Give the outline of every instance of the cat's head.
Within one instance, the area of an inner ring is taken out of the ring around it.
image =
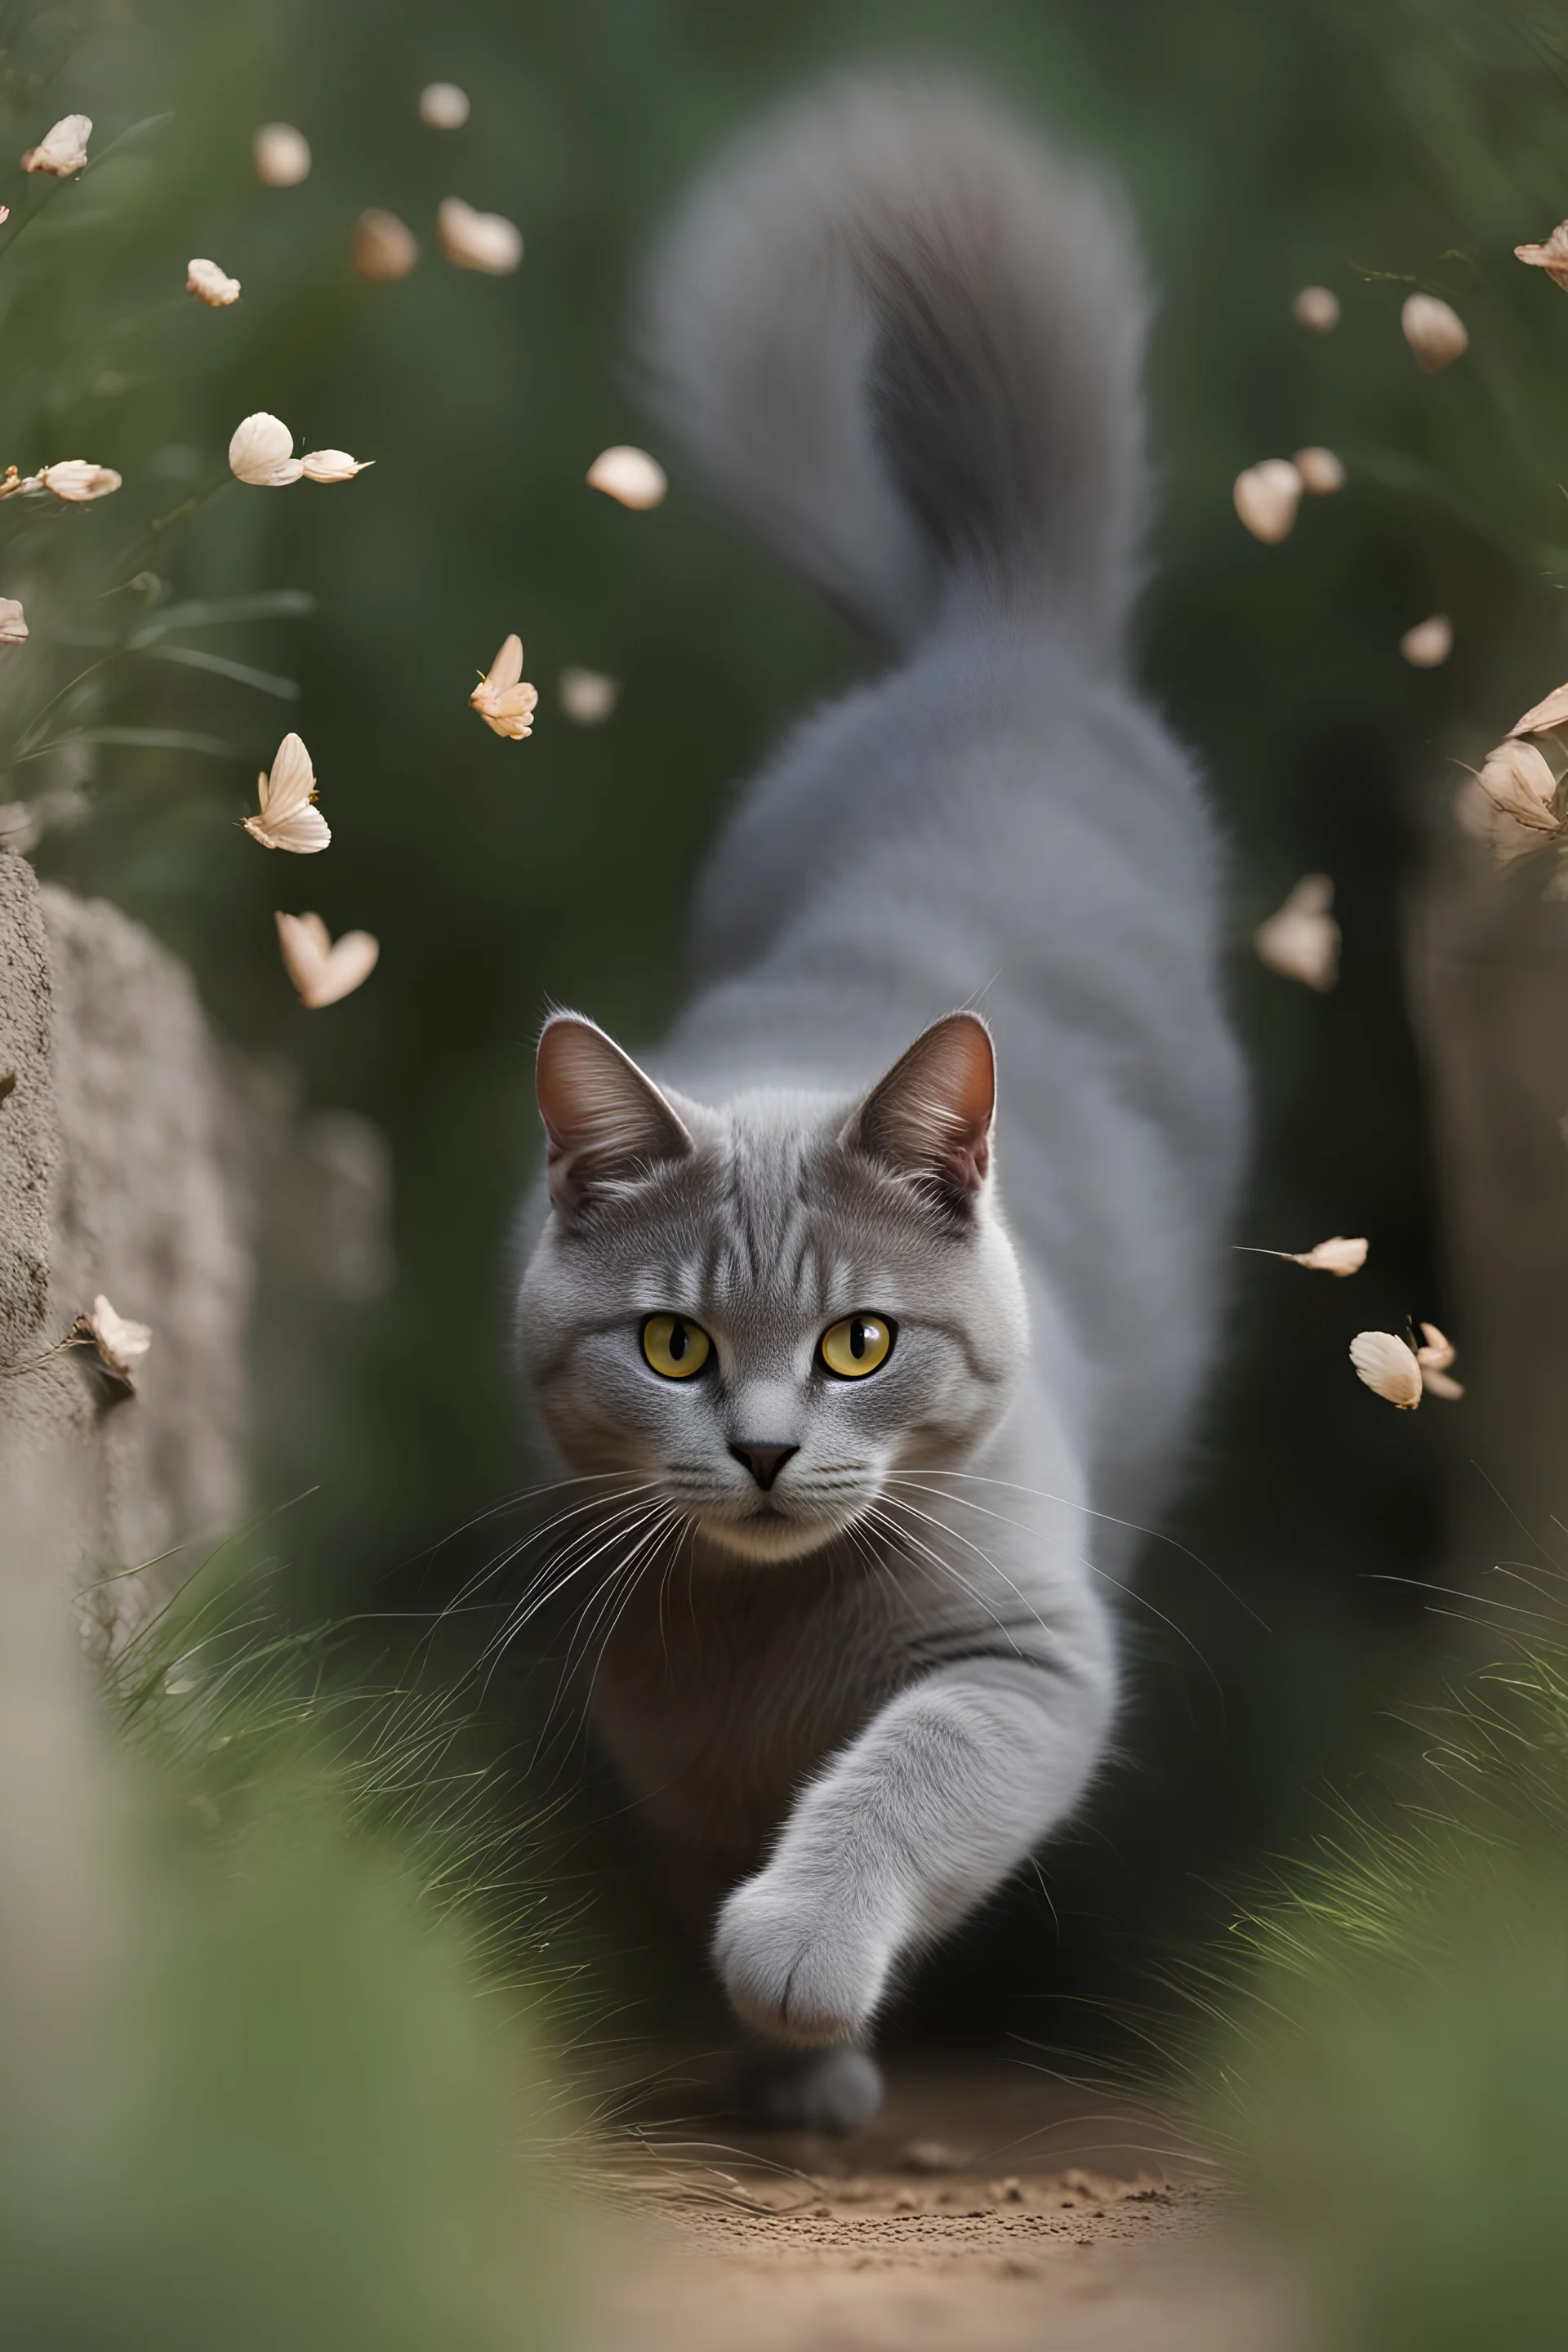
[[[751,1559],[781,1559],[814,1549],[873,1508],[889,1472],[959,1462],[998,1419],[1024,1367],[1027,1324],[1018,1265],[994,1209],[991,1167],[995,1082],[992,1039],[980,1019],[963,1012],[934,1024],[859,1103],[775,1089],[734,1097],[717,1109],[661,1090],[595,1025],[571,1013],[551,1019],[539,1045],[538,1096],[547,1139],[551,1211],[521,1286],[517,1328],[520,1355],[538,1406],[568,1467],[584,1475],[623,1472],[689,1517],[713,1543]]]

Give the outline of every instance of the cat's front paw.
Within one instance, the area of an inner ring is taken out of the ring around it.
[[[713,1959],[733,2009],[749,2023],[777,2039],[805,2045],[827,2045],[863,2038],[886,1988],[895,1952],[893,1941],[825,1889],[805,1887],[775,1870],[764,1870],[735,1889],[721,1909],[713,1947]]]

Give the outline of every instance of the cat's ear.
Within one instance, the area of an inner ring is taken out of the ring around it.
[[[925,1032],[863,1101],[841,1133],[845,1147],[868,1155],[916,1183],[945,1208],[971,1209],[989,1173],[995,1099],[995,1062],[990,1033],[979,1016],[963,1011],[944,1017]]]
[[[536,1065],[537,1100],[546,1133],[548,1181],[552,1202],[565,1215],[576,1214],[597,1190],[643,1178],[658,1163],[689,1156],[694,1148],[689,1131],[660,1090],[603,1031],[582,1016],[563,1013],[549,1019],[541,1036]]]

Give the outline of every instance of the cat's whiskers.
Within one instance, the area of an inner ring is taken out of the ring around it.
[[[609,1622],[588,1680],[589,1697],[615,1628],[666,1535],[680,1524],[680,1515],[666,1503],[654,1507],[649,1523],[635,1531],[629,1553],[611,1565],[583,1605],[570,1638],[556,1686],[535,1749],[535,1758],[552,1727],[567,1690],[586,1658],[588,1647],[608,1616]],[[584,1624],[592,1611],[593,1623]]]
[[[1014,1629],[994,1610],[985,1597],[957,1565],[939,1553],[914,1531],[900,1525],[891,1515],[891,1496],[882,1505],[874,1506],[868,1517],[871,1522],[884,1529],[898,1544],[913,1548],[987,1615],[1019,1657],[1026,1654],[1018,1648]],[[1037,1612],[1029,1612],[1047,1632]]]
[[[532,1546],[572,1519],[601,1507],[605,1503],[624,1498],[654,1482],[645,1480],[633,1486],[623,1486],[619,1496],[613,1494],[595,1496],[557,1513],[539,1526],[533,1527],[472,1575],[437,1615],[428,1640],[447,1617],[464,1605],[472,1595],[495,1578]],[[564,1479],[533,1491],[539,1495],[589,1482],[582,1479]],[[594,1474],[595,1481],[630,1479],[634,1474],[627,1472]],[[494,1512],[479,1514],[466,1525],[472,1527]]]
[[[889,1506],[911,1515],[963,1544],[994,1575],[998,1577],[1031,1617],[1047,1631],[1050,1630],[1033,1601],[986,1551],[948,1523],[910,1503],[902,1496],[884,1495],[884,1501]],[[888,1483],[890,1486],[912,1483],[894,1475]]]
[[[1161,1544],[1191,1560],[1257,1622],[1264,1632],[1271,1630],[1254,1608],[1232,1588],[1214,1565],[1168,1533],[1091,1507],[1080,1500],[1010,1480],[949,1468],[913,1465],[909,1472],[897,1475],[958,1479],[1007,1489],[1068,1508]],[[955,1496],[950,1498],[958,1502],[966,1499]]]
[[[513,1606],[503,1626],[481,1655],[504,1650],[531,1619],[620,1537],[630,1537],[632,1523],[666,1507],[661,1501],[631,1500],[574,1537],[542,1567]],[[594,1547],[574,1561],[573,1555],[585,1546]]]
[[[1074,1559],[1092,1576],[1110,1586],[1114,1591],[1142,1607],[1187,1647],[1215,1685],[1224,1706],[1224,1689],[1215,1669],[1186,1631],[1132,1584],[1125,1583],[1102,1570],[1086,1554],[1077,1553]],[[919,1491],[961,1506],[1029,1534],[1037,1532],[1023,1523],[963,1496],[944,1495],[940,1489],[916,1487]],[[1017,1482],[986,1481],[1000,1486],[1017,1486]],[[914,1480],[901,1477],[890,1483],[916,1484]],[[1020,1486],[1019,1491],[1037,1495],[1042,1491]],[[1044,1499],[1062,1501],[1067,1498],[1047,1496]],[[963,1473],[943,1473],[962,1477]],[[1132,1523],[1117,1522],[1126,1527]],[[1098,1517],[1110,1515],[1095,1513]]]

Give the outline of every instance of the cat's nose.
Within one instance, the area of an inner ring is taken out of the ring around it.
[[[764,1492],[770,1490],[783,1466],[800,1449],[795,1444],[751,1444],[736,1443],[728,1447],[731,1456],[745,1465],[757,1484]]]

